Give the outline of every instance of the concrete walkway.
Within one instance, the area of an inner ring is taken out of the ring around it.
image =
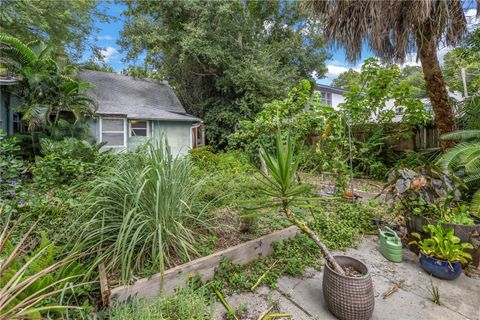
[[[375,292],[375,311],[372,319],[413,319],[417,320],[430,319],[440,320],[465,319],[480,320],[480,280],[467,277],[462,274],[458,279],[450,281],[433,278],[424,272],[421,268],[415,254],[404,248],[404,262],[397,264],[388,261],[377,251],[378,243],[377,237],[369,237],[362,242],[358,249],[349,249],[345,253],[363,261],[369,268],[372,275]],[[230,296],[227,300],[234,309],[242,306],[246,307],[247,313],[241,319],[255,319],[273,305],[275,310],[284,313],[291,313],[294,319],[336,319],[326,308],[323,298],[322,289],[323,272],[308,269],[303,278],[297,278],[285,277],[279,280],[277,290],[271,290],[265,287],[259,288],[256,293],[247,293]],[[434,304],[431,300],[431,295],[428,290],[431,286],[431,282],[439,288],[441,305]],[[217,304],[217,319],[224,319],[225,310],[222,305]],[[388,297],[384,298],[384,294],[390,291],[397,285],[399,289]]]

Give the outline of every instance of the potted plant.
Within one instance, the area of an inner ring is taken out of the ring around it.
[[[405,218],[407,230],[410,235],[414,232],[423,233],[423,226],[430,224],[435,225],[440,222],[444,228],[453,228],[454,234],[464,242],[471,242],[475,247],[468,251],[473,255],[472,263],[477,267],[480,263],[480,246],[478,246],[478,236],[480,232],[480,218],[472,214],[468,206],[460,201],[461,194],[457,186],[464,187],[464,183],[458,178],[447,175],[440,167],[429,165],[420,167],[415,170],[405,168],[392,172],[389,177],[389,182],[385,188],[387,201],[394,200],[400,202],[400,208]]]
[[[370,273],[366,265],[360,261],[348,256],[333,256],[327,248],[305,221],[294,214],[292,207],[306,207],[311,206],[311,201],[316,199],[309,197],[311,187],[300,182],[297,176],[298,160],[294,158],[294,146],[290,134],[287,134],[286,143],[282,144],[282,134],[278,133],[276,139],[276,149],[274,154],[268,154],[263,147],[260,152],[261,159],[265,164],[265,171],[258,170],[261,186],[257,191],[266,197],[265,199],[245,201],[246,209],[259,211],[242,217],[250,218],[266,214],[275,210],[282,212],[286,218],[314,241],[326,259],[323,282],[323,292],[328,309],[339,319],[353,319],[357,320],[368,319],[372,316],[374,308],[374,297],[373,286]]]
[[[427,225],[423,227],[424,231],[429,234],[429,238],[423,239],[419,233],[412,233],[412,235],[419,240],[410,242],[420,248],[420,263],[424,270],[437,277],[443,279],[455,279],[462,273],[462,264],[466,264],[473,257],[464,250],[468,249],[472,249],[473,245],[466,242],[461,242],[460,238],[454,235],[454,228],[444,228],[440,222],[437,226],[431,225]]]

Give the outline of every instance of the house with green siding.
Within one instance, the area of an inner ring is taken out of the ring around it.
[[[204,145],[204,133],[201,119],[187,113],[171,88],[166,81],[157,81],[130,77],[118,74],[87,70],[80,73],[80,79],[91,83],[94,87],[88,93],[93,97],[97,105],[96,116],[89,124],[90,133],[96,139],[97,143],[106,142],[104,148],[113,149],[119,151],[128,149],[133,150],[150,139],[156,139],[163,133],[166,137],[174,155],[187,153],[189,149]]]
[[[157,81],[130,77],[114,73],[85,70],[79,73],[80,80],[90,82],[94,87],[87,92],[95,101],[96,106],[95,117],[88,122],[90,134],[98,143],[105,143],[103,149],[112,149],[116,151],[133,150],[150,139],[157,139],[163,134],[167,139],[174,156],[187,153],[189,149],[204,145],[205,141],[202,120],[187,113],[171,88],[166,81]],[[7,136],[11,136],[16,133],[25,132],[26,128],[25,124],[21,119],[21,114],[14,108],[21,105],[11,89],[18,81],[13,78],[0,78],[0,132]]]

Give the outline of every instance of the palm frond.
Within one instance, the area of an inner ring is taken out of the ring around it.
[[[480,130],[460,130],[462,131],[457,131],[448,133],[441,136],[442,141],[443,140],[458,140],[462,141],[474,139],[480,139]]]

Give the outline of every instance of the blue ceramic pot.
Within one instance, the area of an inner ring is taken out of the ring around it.
[[[420,263],[424,270],[430,274],[434,276],[442,279],[451,280],[456,279],[462,272],[462,265],[458,262],[450,263],[444,260],[440,260],[426,255],[422,252],[420,254]]]

